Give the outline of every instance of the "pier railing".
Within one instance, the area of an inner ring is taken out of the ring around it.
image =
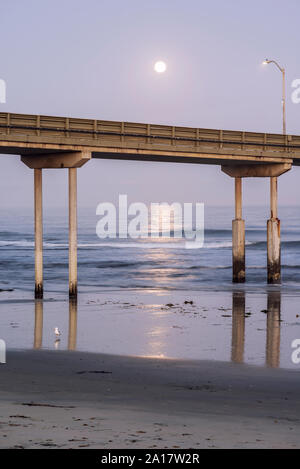
[[[81,145],[96,146],[112,146],[132,148],[147,147],[160,148],[164,147],[172,151],[183,151],[225,153],[239,154],[245,152],[252,152],[258,155],[266,152],[274,155],[300,158],[300,136],[240,131],[221,130],[137,123],[74,118],[6,113],[0,113],[0,138],[9,136],[13,139],[24,136],[31,138],[36,137],[38,141],[47,138]]]

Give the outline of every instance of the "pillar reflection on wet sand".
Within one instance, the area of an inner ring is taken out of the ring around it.
[[[281,294],[278,290],[278,292],[268,292],[267,319],[267,325],[266,348],[266,362],[267,366],[272,367],[279,367],[280,363],[280,324],[281,302]]]
[[[238,363],[242,363],[244,359],[245,328],[245,292],[241,291],[233,291],[232,294],[232,342],[231,361]]]
[[[69,327],[68,346],[68,350],[76,350],[77,334],[77,300],[75,299],[70,299],[69,302]]]
[[[42,347],[43,333],[43,300],[35,300],[35,317],[34,338],[34,349],[39,349]]]

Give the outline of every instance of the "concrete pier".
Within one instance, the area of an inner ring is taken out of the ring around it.
[[[25,165],[34,170],[34,194],[35,216],[35,298],[43,298],[43,244],[42,240],[43,236],[42,223],[42,169],[68,169],[69,173],[69,294],[70,298],[77,298],[77,168],[81,167],[92,158],[91,151],[86,150],[81,151],[61,152],[57,153],[37,154],[32,155],[28,154],[21,156],[21,160]]]
[[[241,283],[245,282],[245,223],[242,217],[242,179],[239,177],[235,177],[235,218],[232,222],[232,254],[233,276],[233,282],[237,283]]]
[[[277,177],[270,177],[270,209],[271,213],[270,218],[267,223],[267,267],[268,271],[267,275],[268,283],[275,284],[280,283],[281,277],[281,260],[280,237],[280,220],[278,219],[277,200],[278,196],[277,187]]]
[[[77,298],[77,168],[69,168],[69,234],[69,294],[70,298]]]
[[[165,126],[135,123],[101,121],[88,119],[75,119],[68,117],[35,116],[6,113],[0,113],[0,141],[1,153],[12,154],[20,154],[22,163],[35,170],[35,185],[36,287],[36,298],[43,296],[42,240],[42,188],[41,171],[45,168],[69,169],[69,294],[72,299],[77,297],[77,177],[76,168],[81,167],[92,158],[150,161],[220,165],[223,172],[235,179],[235,218],[232,223],[233,263],[233,282],[245,282],[245,223],[242,217],[242,178],[257,177],[271,178],[271,217],[268,223],[268,282],[277,284],[280,280],[280,223],[277,217],[277,177],[289,171],[293,165],[300,166],[300,155],[299,136],[217,130],[211,129],[185,128]]]
[[[268,283],[280,283],[280,221],[277,214],[277,177],[285,173],[291,169],[290,163],[282,163],[278,164],[226,165],[222,165],[221,169],[226,174],[235,179],[235,219],[232,223],[233,282],[245,282],[245,226],[242,217],[242,178],[249,177],[266,177],[270,178],[270,195],[271,217],[267,225],[268,278]]]
[[[34,215],[35,237],[35,298],[39,299],[43,297],[43,233],[42,206],[42,169],[34,169]]]

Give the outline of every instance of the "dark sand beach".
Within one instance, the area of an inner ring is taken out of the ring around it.
[[[299,448],[300,412],[299,374],[292,370],[272,369],[233,363],[150,359],[61,351],[40,351],[9,351],[7,365],[1,365],[0,438],[0,448],[220,448]]]

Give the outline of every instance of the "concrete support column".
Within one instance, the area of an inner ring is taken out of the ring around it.
[[[232,223],[232,251],[233,273],[233,282],[237,283],[241,283],[245,282],[245,223],[242,219],[242,179],[239,177],[235,177],[235,218]]]
[[[43,230],[42,207],[42,169],[34,169],[34,215],[35,237],[35,298],[43,298]]]
[[[77,298],[77,168],[69,168],[69,294],[70,298]]]
[[[277,177],[270,177],[270,202],[271,216],[267,223],[267,255],[268,277],[268,283],[275,284],[280,283],[281,277],[281,260],[280,237],[280,221],[278,218],[277,201],[278,197],[277,184]]]

